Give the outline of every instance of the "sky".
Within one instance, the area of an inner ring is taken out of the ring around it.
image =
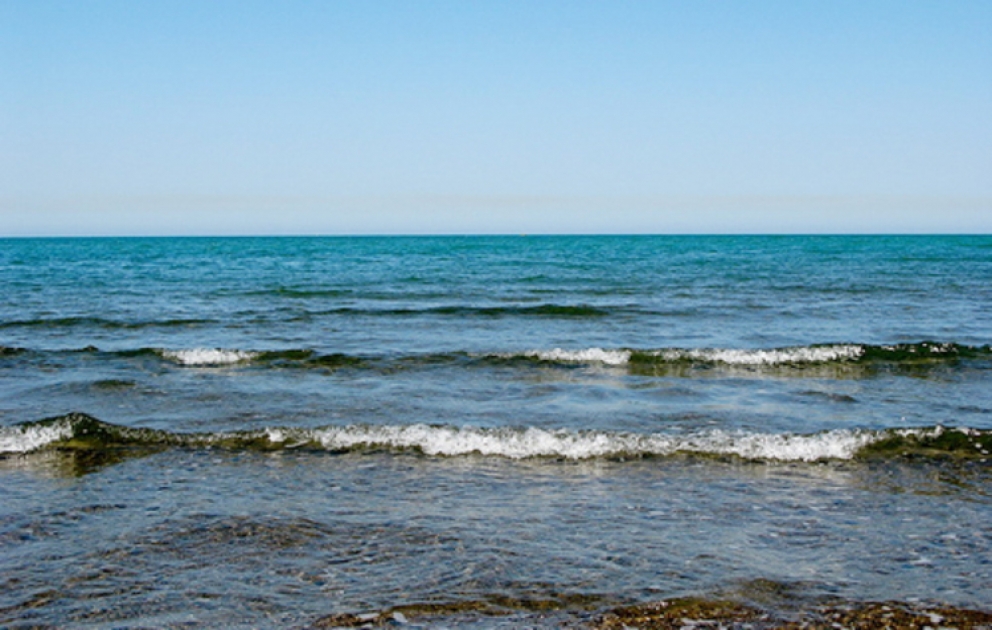
[[[992,2],[985,0],[608,1],[210,1],[0,0],[0,236],[98,235],[672,233],[992,233]]]

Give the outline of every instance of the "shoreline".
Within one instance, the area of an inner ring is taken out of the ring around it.
[[[401,605],[379,613],[351,613],[331,614],[320,618],[306,628],[321,629],[333,628],[426,627],[467,627],[493,621],[500,627],[552,627],[593,630],[621,630],[627,628],[658,630],[694,628],[713,628],[761,630],[822,630],[841,628],[872,630],[876,629],[913,630],[952,628],[963,630],[992,630],[992,609],[985,610],[908,601],[872,601],[864,602],[836,599],[802,603],[793,602],[762,606],[756,603],[716,597],[681,597],[649,603],[606,607],[596,606],[595,598],[575,595],[558,600],[518,600],[499,596],[486,601],[474,601]]]

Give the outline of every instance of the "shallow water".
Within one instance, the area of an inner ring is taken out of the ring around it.
[[[787,585],[791,599],[833,596],[861,600],[913,599],[967,606],[985,605],[991,578],[989,502],[990,471],[987,465],[938,462],[833,462],[820,464],[746,463],[687,458],[635,461],[518,461],[489,457],[433,458],[420,455],[226,452],[172,450],[102,466],[74,468],[66,455],[37,454],[3,464],[7,498],[3,511],[3,605],[9,622],[57,621],[112,626],[122,621],[154,625],[192,621],[207,626],[303,625],[333,611],[384,611],[400,605],[523,601],[600,606],[696,594],[747,590],[757,580]]]
[[[0,281],[8,298],[0,306],[0,620],[4,625],[285,627],[311,625],[327,615],[438,607],[447,625],[510,627],[579,621],[612,606],[690,595],[726,596],[778,609],[832,597],[856,601],[904,600],[987,608],[992,587],[992,349],[992,237],[508,237],[504,238],[30,239],[1,241]]]

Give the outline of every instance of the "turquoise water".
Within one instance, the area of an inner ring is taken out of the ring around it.
[[[86,626],[306,626],[331,613],[369,613],[428,604],[460,611],[444,617],[445,625],[534,625],[540,613],[568,623],[610,605],[685,595],[757,597],[755,584],[786,584],[792,602],[829,597],[866,601],[898,599],[987,607],[992,581],[992,508],[988,454],[992,443],[992,237],[529,237],[0,239],[0,558],[0,624]]]

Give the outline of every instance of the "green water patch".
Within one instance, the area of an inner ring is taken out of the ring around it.
[[[948,429],[937,427],[932,429],[918,430],[892,430],[882,433],[880,437],[861,448],[856,455],[861,459],[876,458],[906,457],[923,458],[953,458],[986,459],[992,454],[992,431],[973,429]]]
[[[353,295],[356,291],[349,289],[333,289],[311,288],[289,287],[275,287],[275,288],[250,291],[245,292],[244,295],[253,296],[275,296],[285,298],[295,298],[299,299],[318,298],[333,298],[344,297]]]
[[[63,416],[59,416],[24,425],[38,430],[55,429],[64,431],[63,436],[47,445],[51,448],[71,450],[98,450],[126,446],[163,447],[184,445],[187,441],[182,435],[155,429],[130,427],[104,422],[84,413],[71,413]]]
[[[599,318],[627,310],[620,307],[604,307],[581,304],[574,305],[547,303],[538,305],[518,306],[477,306],[449,305],[421,308],[367,308],[343,307],[314,313],[310,315],[343,315],[381,317],[411,317],[430,316],[495,318],[510,317],[573,318]]]
[[[305,349],[292,349],[283,351],[266,351],[260,353],[252,360],[257,363],[263,363],[274,367],[295,368],[318,368],[333,369],[349,367],[360,367],[366,364],[368,360],[357,356],[341,353],[320,354],[314,351]]]
[[[102,379],[93,382],[91,386],[96,390],[107,391],[113,391],[131,389],[137,386],[136,381],[125,379]]]
[[[922,341],[917,343],[908,343],[888,345],[865,345],[863,353],[858,360],[861,363],[873,363],[877,362],[910,364],[917,363],[947,362],[963,359],[992,359],[992,345],[972,346],[950,342],[946,343],[931,341]]]

